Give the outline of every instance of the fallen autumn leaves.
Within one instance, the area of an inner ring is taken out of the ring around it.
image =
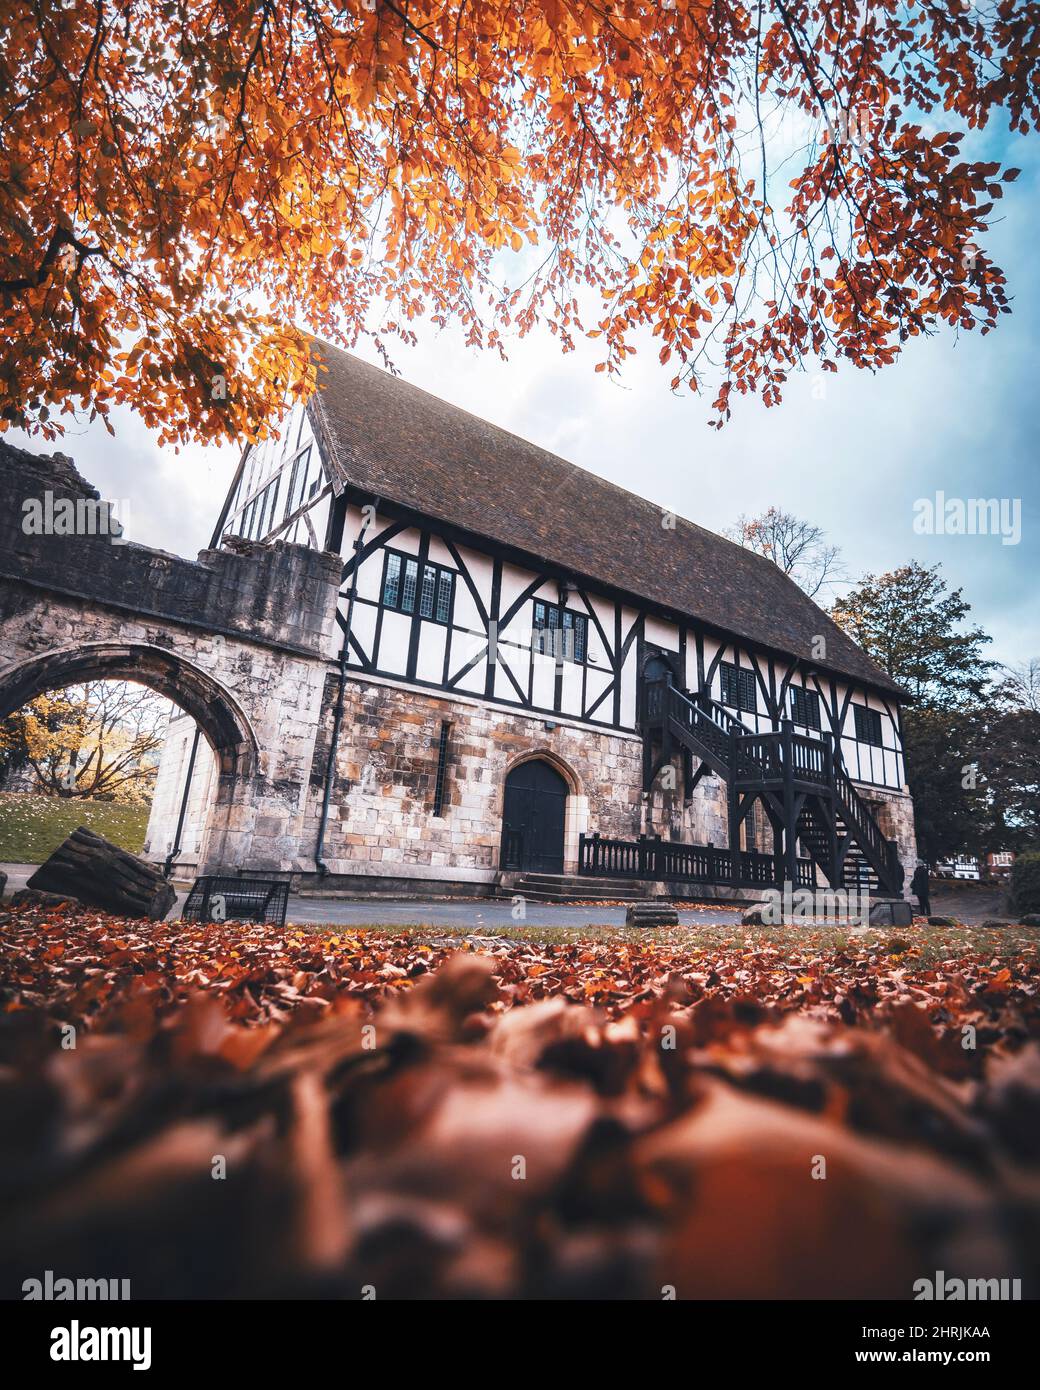
[[[913,1280],[934,1275],[1021,1278],[1025,1297],[1036,1292],[1040,1221],[1040,1063],[1036,948],[1019,939],[1001,956],[970,950],[927,966],[919,953],[928,928],[825,946],[808,934],[796,950],[740,928],[706,950],[681,937],[545,944],[488,938],[478,952],[401,934],[130,922],[80,911],[25,909],[0,915],[0,1101],[7,1117],[2,1142],[3,1295],[18,1296],[22,1280],[44,1270],[130,1278],[133,1296],[292,1295],[634,1297],[912,1297]],[[63,1049],[59,1025],[76,1025],[76,1048]]]

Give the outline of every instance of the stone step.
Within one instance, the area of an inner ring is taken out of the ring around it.
[[[506,898],[521,896],[530,901],[562,904],[577,902],[620,902],[625,903],[647,901],[644,897],[630,893],[588,891],[584,889],[572,890],[554,889],[532,886],[516,885],[511,889],[499,888],[499,896]]]
[[[500,884],[497,895],[504,897],[522,896],[532,901],[563,904],[569,901],[604,901],[639,902],[649,900],[646,886],[631,880],[605,880],[589,876],[536,874],[524,874],[510,889]]]
[[[516,891],[512,894],[505,894],[506,899],[519,896],[523,898],[526,903],[550,906],[571,906],[589,904],[591,911],[593,907],[600,906],[605,910],[612,908],[615,904],[626,905],[630,900],[619,900],[608,897],[602,898],[588,898],[577,895],[553,896],[541,892],[531,891],[520,893]]]
[[[577,887],[575,888],[599,887],[606,889],[638,889],[641,881],[628,878],[616,878],[600,876],[571,874],[557,875],[530,872],[522,874],[522,880],[533,885]]]

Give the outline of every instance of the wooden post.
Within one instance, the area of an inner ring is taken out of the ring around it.
[[[838,854],[837,819],[836,757],[833,734],[829,731],[823,734],[826,764],[826,776],[829,804],[827,808],[828,858],[828,879],[831,887],[837,889],[843,886],[843,875]]]
[[[770,825],[772,837],[772,844],[773,878],[776,885],[782,889],[784,870],[783,822],[775,814],[767,801],[763,797],[763,802]]]
[[[781,721],[781,735],[783,768],[784,853],[785,861],[785,881],[791,882],[793,888],[797,882],[796,824],[795,815],[793,748],[793,724],[792,719],[786,718]]]
[[[729,774],[727,786],[729,837],[729,849],[731,868],[730,882],[736,887],[739,883],[741,878],[740,869],[739,824],[738,814],[739,794],[737,787],[737,771],[739,734],[735,728],[731,728],[729,735]]]

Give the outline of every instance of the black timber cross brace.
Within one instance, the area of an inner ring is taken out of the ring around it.
[[[797,882],[798,858],[797,853],[798,821],[809,794],[803,791],[796,792],[792,788],[779,797],[769,789],[741,793],[735,789],[731,794],[730,845],[733,850],[739,849],[739,831],[756,801],[760,799],[770,824],[773,836],[776,882]]]

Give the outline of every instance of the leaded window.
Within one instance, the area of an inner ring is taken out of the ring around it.
[[[395,610],[399,606],[400,587],[402,564],[402,557],[395,552],[388,552],[386,566],[382,599],[384,606]]]
[[[820,717],[820,701],[817,693],[800,687],[792,686],[790,690],[791,702],[791,716],[794,723],[810,728],[819,730],[821,726]]]
[[[423,564],[420,584],[418,559],[387,549],[382,601],[384,607],[408,614],[414,613],[417,599],[420,617],[444,624],[450,623],[455,572],[431,562]]]
[[[748,668],[740,667],[733,663],[720,662],[721,702],[729,707],[751,713],[757,713],[757,690],[754,672]]]
[[[454,583],[454,573],[442,568],[439,572],[435,613],[436,622],[448,623],[451,615]]]
[[[433,617],[437,577],[436,567],[431,564],[425,564],[423,568],[423,580],[420,601],[420,616],[428,619]]]
[[[586,661],[588,621],[587,617],[569,609],[540,600],[534,600],[532,646],[534,651],[552,656],[558,660],[582,664]]]
[[[400,605],[401,612],[410,613],[414,611],[417,584],[418,565],[416,560],[406,559],[404,563]]]

